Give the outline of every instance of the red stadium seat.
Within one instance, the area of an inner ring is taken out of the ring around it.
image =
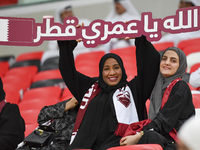
[[[157,51],[163,51],[167,49],[169,47],[174,47],[174,43],[172,42],[165,42],[161,43],[154,43],[153,45]]]
[[[197,45],[192,45],[194,46],[185,47],[183,50],[186,56],[192,53],[199,52],[200,52],[200,45],[195,46]]]
[[[97,77],[99,74],[98,65],[99,67],[99,62],[102,56],[106,54],[105,53],[104,51],[94,51],[96,52],[83,53],[79,54],[76,58],[75,60],[75,64],[77,71],[78,71],[88,76],[93,77]]]
[[[200,63],[195,63],[197,64],[192,65],[190,69],[190,75],[193,71],[194,72],[200,67]]]
[[[16,86],[18,89],[19,90],[23,89],[21,90],[25,91],[30,87],[32,79],[30,75],[29,74],[25,75],[27,74],[23,74],[19,76],[15,75],[17,76],[14,75],[4,76],[3,79],[2,79],[5,84],[10,84],[12,86]]]
[[[119,146],[106,149],[108,150],[163,150],[163,149],[160,145],[156,144],[137,144],[135,145],[121,146]]]
[[[18,89],[18,87],[13,84],[4,84],[4,87],[3,87],[6,94],[5,98],[7,102],[14,103],[15,104],[19,104],[21,98],[20,89]]]
[[[35,66],[24,66],[22,67],[17,67],[9,69],[6,73],[5,76],[14,75],[15,76],[24,77],[24,75],[29,76],[32,78],[35,76],[38,70],[39,69]]]
[[[99,62],[102,56],[106,54],[105,53],[104,51],[96,51],[92,52],[84,53],[78,55],[75,60],[75,65],[77,65],[81,64],[86,65],[84,64],[88,65],[88,62]]]
[[[23,100],[18,104],[20,111],[35,110],[40,110],[45,106],[53,105],[59,102],[59,99],[52,97],[52,98],[50,97],[48,98],[37,98],[28,100],[24,100],[23,102]]]
[[[190,47],[195,45],[200,47],[200,38],[195,38],[193,39],[184,40],[180,42],[179,42],[177,47],[184,51],[186,47]]]
[[[32,60],[37,59],[41,60],[42,56],[44,52],[45,51],[37,51],[35,52],[31,52],[23,53],[17,56],[16,58],[16,62],[27,60]]]
[[[189,82],[187,83],[191,91],[194,90],[199,90],[199,87],[195,88],[197,87],[193,87]]]
[[[36,123],[32,123],[34,124],[25,124],[25,137],[27,137],[30,133],[34,131],[34,128],[35,130],[38,126],[38,124]]]
[[[195,93],[192,94],[192,95],[194,107],[196,108],[200,108],[200,92],[199,94]]]
[[[70,89],[66,88],[63,90],[63,93],[60,99],[60,101],[68,100],[69,99],[73,97],[73,96],[69,90]]]
[[[36,109],[31,109],[29,110],[21,110],[20,113],[25,122],[25,124],[32,124],[35,123],[33,124],[37,123],[37,119],[40,112],[40,110]]]
[[[62,79],[62,77],[60,73],[59,69],[55,69],[51,70],[41,71],[36,74],[33,79],[33,82],[36,82],[41,80],[56,79]]]
[[[55,98],[59,99],[61,95],[61,91],[62,92],[60,87],[56,86],[51,86],[49,87],[43,87],[31,89],[25,93],[24,94],[22,100],[22,101],[38,98]]]
[[[5,61],[1,61],[3,62],[0,62],[0,77],[3,77],[5,74],[9,69],[9,62]]]

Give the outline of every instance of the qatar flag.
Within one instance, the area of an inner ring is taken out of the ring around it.
[[[4,18],[0,17],[0,42],[13,43],[33,43],[33,29],[34,21],[33,19],[13,18]]]

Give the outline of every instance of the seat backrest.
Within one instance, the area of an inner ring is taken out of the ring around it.
[[[55,98],[59,99],[61,95],[61,91],[62,91],[60,87],[56,86],[50,86],[48,87],[42,87],[30,89],[30,90],[24,93],[22,100],[22,101],[38,98]]]
[[[193,71],[194,72],[200,67],[200,63],[195,63],[197,64],[192,65],[190,69],[190,75]]]
[[[28,60],[32,60],[37,59],[41,60],[42,56],[44,52],[45,51],[37,51],[35,52],[29,52],[23,53],[17,56],[16,58],[16,62]]]
[[[154,43],[153,45],[157,51],[163,51],[167,49],[169,47],[173,47],[174,45],[174,43],[172,42],[164,42],[162,43]]]
[[[192,53],[199,52],[200,52],[200,45],[197,46],[195,45],[192,46],[184,48],[183,52],[184,52],[186,56]]]
[[[60,73],[59,69],[55,69],[51,70],[41,71],[36,74],[33,79],[33,82],[41,81],[41,80],[56,79],[62,79],[62,77]]]
[[[40,110],[36,109],[31,109],[29,110],[21,110],[20,113],[25,122],[25,124],[30,124],[37,123],[37,119],[40,112]]]
[[[59,102],[59,99],[53,97],[49,97],[47,98],[34,98],[27,100],[23,100],[18,104],[20,111],[35,110],[40,110],[45,106],[53,105]]]
[[[63,90],[63,91],[62,95],[60,99],[60,101],[68,100],[69,99],[73,97],[73,96],[67,87]]]
[[[200,92],[199,94],[195,93],[197,94],[193,93],[192,92],[193,103],[195,108],[200,108]]]
[[[0,63],[0,77],[3,77],[9,69],[9,62],[7,61],[3,61],[1,62]]]
[[[200,47],[200,38],[195,38],[193,39],[183,40],[179,42],[177,47],[184,51],[185,48],[188,47],[196,45],[198,46],[199,45]]]
[[[121,146],[109,148],[106,150],[163,150],[163,149],[160,145],[156,144],[135,144],[137,145],[133,145]]]

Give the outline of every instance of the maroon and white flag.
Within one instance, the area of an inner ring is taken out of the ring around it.
[[[165,17],[164,19],[158,18],[154,19],[151,12],[145,12],[141,14],[141,20],[131,20],[127,22],[123,22],[119,21],[114,23],[107,21],[97,19],[93,21],[87,26],[76,27],[79,21],[76,17],[69,17],[65,19],[62,24],[60,23],[54,22],[54,17],[50,16],[43,16],[43,23],[35,23],[35,20],[32,18],[26,18],[4,17],[0,17],[0,45],[28,46],[36,46],[41,45],[43,41],[48,40],[73,40],[81,38],[85,47],[95,47],[100,44],[104,44],[110,41],[111,38],[137,37],[144,35],[146,36],[148,41],[157,41],[161,39],[162,35],[162,31],[174,34],[177,33],[196,31],[200,30],[200,6],[193,7],[183,8],[177,10],[175,15]]]

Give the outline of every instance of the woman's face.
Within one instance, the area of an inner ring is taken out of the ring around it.
[[[179,57],[176,52],[172,50],[167,50],[169,51],[166,51],[163,55],[162,59],[160,63],[160,71],[164,78],[165,77],[169,77],[175,74],[179,67]]]
[[[110,86],[114,86],[118,84],[120,81],[122,77],[122,70],[120,66],[117,61],[113,58],[108,58],[105,62],[103,68],[102,74],[104,82]]]

